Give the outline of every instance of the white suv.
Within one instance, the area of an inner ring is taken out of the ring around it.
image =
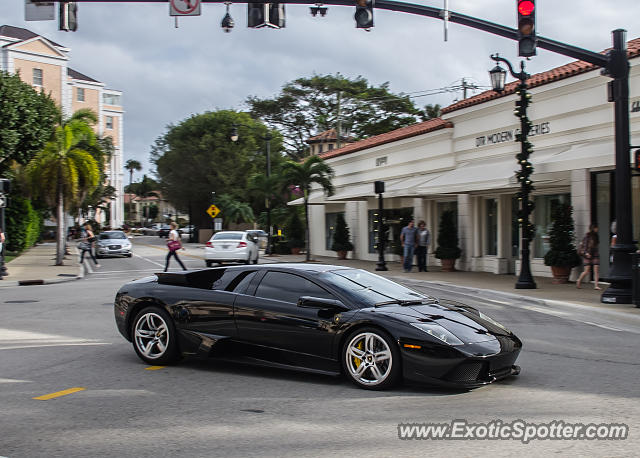
[[[257,264],[259,255],[258,250],[257,239],[247,232],[241,231],[222,231],[214,234],[206,244],[205,251],[205,262],[207,267],[211,267],[213,263],[232,262],[241,262],[247,264],[252,263]]]

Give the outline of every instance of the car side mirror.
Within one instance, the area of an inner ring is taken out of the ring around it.
[[[339,300],[309,296],[302,296],[298,299],[297,306],[303,308],[326,309],[330,309],[339,312],[346,311],[350,309]]]

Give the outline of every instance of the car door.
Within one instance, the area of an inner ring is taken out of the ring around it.
[[[335,330],[333,324],[333,316],[318,309],[298,307],[297,303],[299,296],[309,296],[336,299],[330,292],[303,276],[281,271],[267,271],[249,290],[247,295],[238,295],[235,305],[235,314],[239,340],[250,344],[270,347],[301,355],[312,355],[330,359]]]

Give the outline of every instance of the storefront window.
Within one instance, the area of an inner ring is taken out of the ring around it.
[[[402,228],[406,226],[413,217],[413,208],[403,208],[399,209],[385,209],[383,222],[385,246],[385,253],[390,253],[402,255],[402,248],[400,240],[400,235]],[[374,210],[369,210],[368,215],[369,253],[377,253],[378,235],[378,209]]]
[[[497,255],[497,243],[498,221],[498,204],[497,199],[485,199],[485,255]]]
[[[570,203],[570,193],[559,194],[539,196],[535,196],[534,200],[535,204],[535,208],[533,216],[533,220],[536,231],[534,240],[533,255],[537,258],[542,258],[549,249],[549,234],[551,227],[551,214],[556,205],[563,203]]]
[[[338,213],[325,213],[325,222],[326,246],[326,250],[330,251],[333,243],[333,236],[335,232],[335,228],[337,220]]]

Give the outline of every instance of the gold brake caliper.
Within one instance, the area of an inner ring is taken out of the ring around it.
[[[358,368],[362,362],[362,360],[354,356],[353,358],[357,369]],[[363,348],[363,344],[362,339],[357,345],[356,347],[360,350],[364,349]]]

